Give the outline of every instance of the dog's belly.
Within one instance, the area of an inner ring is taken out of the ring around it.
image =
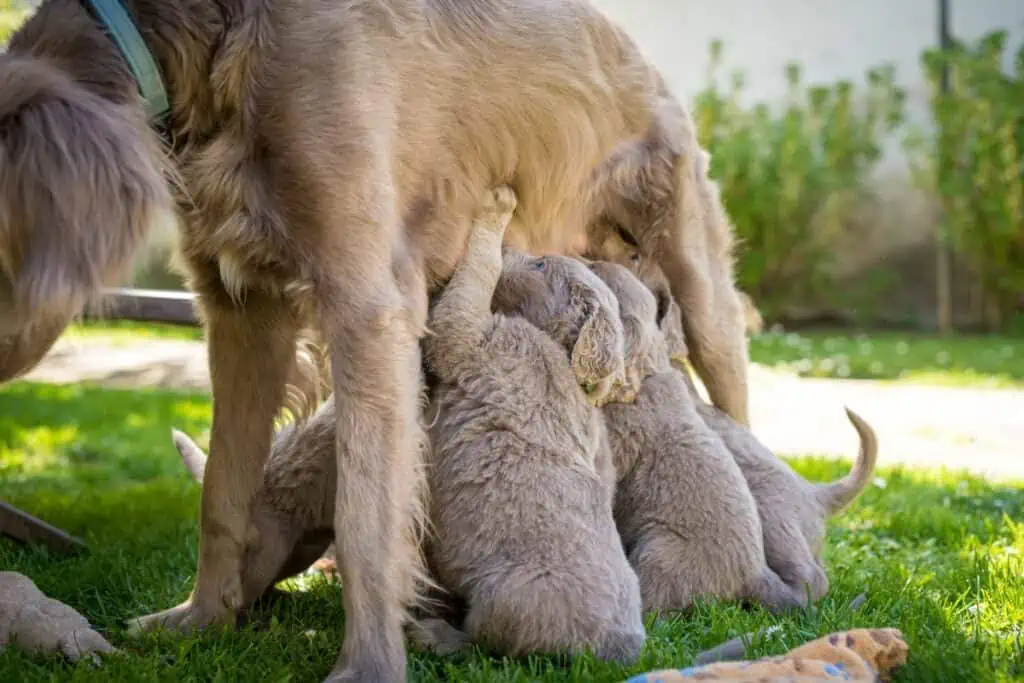
[[[618,143],[635,140],[647,131],[656,99],[666,97],[662,81],[627,36],[586,3],[525,0],[475,2],[388,0],[387,4],[401,17],[401,34],[409,38],[382,42],[378,59],[392,70],[396,113],[392,152],[398,192],[405,209],[406,229],[423,254],[429,281],[445,280],[460,260],[478,200],[497,184],[509,184],[517,193],[518,207],[506,235],[506,243],[531,253],[566,253],[582,248],[582,237],[592,212],[588,204],[592,173]]]

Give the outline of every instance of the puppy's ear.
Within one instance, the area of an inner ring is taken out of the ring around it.
[[[18,326],[26,327],[39,320],[66,320],[79,313],[85,304],[99,296],[101,289],[127,275],[134,255],[144,244],[150,228],[172,208],[169,191],[159,165],[160,150],[138,107],[111,103],[72,81],[66,74],[42,60],[4,55],[0,57],[0,272],[9,283],[10,303]]]
[[[622,326],[616,311],[602,304],[594,293],[582,285],[580,298],[584,313],[583,323],[571,353],[571,365],[580,385],[587,388],[592,398],[599,400],[611,390],[616,380],[621,380],[624,374],[624,336]]]

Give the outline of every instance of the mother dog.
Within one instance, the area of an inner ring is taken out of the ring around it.
[[[141,627],[188,629],[231,620],[242,598],[239,574],[248,508],[269,450],[274,415],[282,404],[298,338],[306,327],[315,327],[329,346],[338,425],[337,541],[347,620],[334,680],[399,681],[406,679],[402,624],[412,562],[404,541],[419,477],[419,349],[429,292],[447,279],[462,255],[476,197],[492,185],[509,184],[521,199],[508,241],[532,252],[566,252],[583,237],[614,233],[660,263],[684,312],[692,358],[715,403],[741,422],[747,419],[746,344],[731,272],[730,232],[704,173],[691,120],[629,38],[588,3],[573,0],[45,0],[0,56],[0,381],[17,376],[38,362],[74,314],[125,273],[158,216],[176,205],[182,221],[182,255],[205,322],[214,402],[210,457],[203,486],[200,552],[195,586],[186,603],[140,620]],[[654,206],[656,219],[631,233],[616,224],[616,212],[634,205]],[[618,149],[613,198],[594,173]],[[145,115],[161,88],[166,91],[170,114],[155,126]],[[134,77],[151,55],[158,80]],[[105,21],[121,4],[132,21]],[[117,47],[132,37],[132,23],[141,37],[135,49]]]

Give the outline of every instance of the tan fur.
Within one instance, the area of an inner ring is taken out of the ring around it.
[[[604,378],[593,368],[622,371],[623,341],[615,299],[603,284],[579,262],[560,256],[533,258],[500,247],[506,210],[511,213],[511,196],[498,194],[492,218],[483,217],[471,235],[467,255],[431,313],[432,336],[424,342],[428,367],[439,383],[432,407],[430,482],[432,527],[427,554],[436,579],[467,607],[461,628],[476,642],[506,656],[592,650],[599,657],[627,662],[636,660],[644,639],[639,588],[620,543],[612,516],[614,473],[599,409],[592,406],[578,384],[599,384]]]
[[[276,433],[262,483],[254,498],[247,545],[242,568],[245,607],[250,605],[275,583],[306,569],[322,554],[333,536],[333,512],[337,473],[334,458],[335,429],[333,399],[329,399],[306,422],[286,426]],[[572,290],[572,306],[562,306],[544,312],[549,331],[564,338],[563,344],[573,349],[571,366],[594,367],[580,356],[585,352],[608,359],[609,373],[621,372],[622,339],[613,308],[609,316],[604,308],[615,303],[608,295],[595,305],[593,295],[571,277],[563,278]],[[530,632],[535,641],[523,640],[523,646],[603,646],[605,656],[631,657],[642,642],[642,631],[610,635],[606,641],[585,639],[593,633],[559,624],[558,606],[547,603],[544,610],[521,615],[520,631]],[[425,618],[408,624],[413,641],[442,655],[470,647],[472,638],[440,618]],[[461,286],[457,278],[440,297],[441,317],[434,315],[434,335],[443,335],[428,344],[445,350],[474,342],[464,336],[470,330],[445,319],[443,306],[453,307],[459,296],[477,296],[465,288],[473,283],[463,278]],[[189,437],[175,430],[172,439],[188,471],[201,482],[208,458]],[[535,306],[538,302],[526,299],[531,284],[512,273],[504,280],[509,290],[497,296],[507,305]],[[499,258],[500,227],[508,220],[512,204],[508,203],[509,211],[503,214],[497,205],[483,218],[482,230],[492,230],[494,254],[491,260]],[[619,570],[625,578],[603,576],[600,569],[592,571],[594,581],[633,583],[635,602],[625,607],[639,613],[639,596],[635,578],[623,557]],[[417,562],[420,524],[407,530],[409,562]],[[577,382],[601,384],[605,376],[572,373]],[[510,513],[506,508],[496,513],[493,508],[479,513],[493,516],[499,527]],[[610,457],[604,452],[605,487],[612,485]],[[468,258],[463,268],[479,267],[487,253]],[[611,529],[610,491],[598,496],[607,506],[607,523]],[[509,252],[509,263],[525,264],[525,257]],[[548,629],[539,639],[533,632],[537,625]],[[452,596],[435,590],[438,600],[450,600]],[[422,508],[417,508],[412,519],[422,520]],[[606,329],[605,336],[589,334],[594,329]],[[572,572],[576,562],[556,569]],[[512,196],[503,192],[501,201],[510,202]],[[410,585],[407,602],[415,597]],[[420,585],[430,585],[426,578],[420,577]],[[562,475],[568,487],[573,478]],[[438,485],[445,491],[450,489],[443,481]],[[612,613],[620,606],[616,604],[605,612]],[[494,335],[490,343],[502,343]],[[486,632],[486,626],[473,631]],[[592,549],[603,555],[601,547]]]
[[[766,564],[760,519],[754,499],[724,442],[702,421],[682,375],[671,367],[665,340],[659,328],[667,312],[648,288],[626,268],[605,261],[589,265],[616,295],[625,327],[633,332],[627,365],[643,373],[643,382],[634,403],[608,403],[603,409],[619,479],[615,499],[615,518],[622,541],[639,578],[645,611],[686,610],[697,597],[757,600],[773,611],[802,604],[802,596],[788,588]]]
[[[0,380],[17,376],[41,358],[61,327],[106,285],[122,276],[159,215],[171,209],[167,180],[174,179],[183,255],[207,331],[214,404],[210,457],[203,484],[198,572],[191,596],[177,607],[141,620],[138,627],[186,630],[232,620],[244,596],[240,577],[250,505],[270,450],[274,420],[295,377],[295,340],[312,325],[328,346],[339,438],[336,525],[346,616],[344,641],[334,680],[405,681],[401,594],[413,569],[402,563],[411,496],[419,489],[418,341],[424,330],[427,291],[449,278],[461,256],[480,193],[501,182],[513,186],[521,201],[508,240],[534,252],[564,252],[577,244],[601,205],[618,206],[596,169],[614,150],[643,142],[634,166],[616,173],[617,186],[660,215],[655,239],[638,236],[643,249],[663,267],[683,311],[695,364],[716,403],[741,422],[747,421],[746,348],[731,279],[730,237],[690,119],[630,39],[587,2],[559,0],[125,0],[164,75],[172,105],[167,155],[143,120],[137,87],[113,43],[78,0],[46,0],[14,36],[0,62],[0,314]]]

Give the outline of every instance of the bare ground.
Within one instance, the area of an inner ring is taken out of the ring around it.
[[[953,388],[862,380],[806,379],[755,365],[752,370],[752,419],[755,433],[770,449],[781,454],[816,454],[852,457],[857,449],[856,435],[844,416],[844,405],[858,412],[876,428],[880,442],[879,464],[965,469],[992,479],[1024,479],[1024,390]],[[120,342],[86,338],[62,339],[26,380],[55,383],[89,382],[125,388],[144,386],[209,391],[206,351],[202,342],[171,340]]]

